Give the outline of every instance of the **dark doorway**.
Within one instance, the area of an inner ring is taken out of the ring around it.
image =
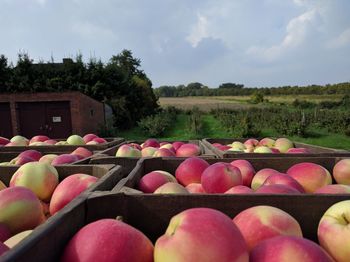
[[[11,138],[13,135],[12,125],[11,118],[10,103],[0,103],[0,136],[8,138]]]
[[[38,135],[46,135],[52,138],[65,138],[72,134],[72,130],[70,104],[68,101],[58,102],[24,102],[18,103],[20,134],[21,134],[29,138]]]

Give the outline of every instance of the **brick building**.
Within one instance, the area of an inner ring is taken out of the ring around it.
[[[76,134],[83,135],[87,133],[96,133],[100,127],[105,126],[105,108],[104,104],[93,99],[79,92],[62,92],[60,93],[27,93],[5,94],[0,94],[0,136],[9,137],[19,134],[28,137],[40,134],[49,136],[51,138],[65,138],[72,134]]]

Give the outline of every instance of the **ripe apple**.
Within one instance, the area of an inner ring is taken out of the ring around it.
[[[242,151],[245,149],[246,149],[246,148],[243,143],[239,142],[240,141],[236,141],[232,143],[231,146],[232,149]]]
[[[350,194],[350,186],[348,185],[337,184],[333,184],[331,185],[327,185],[316,190],[314,193],[319,194]]]
[[[50,203],[50,214],[52,215],[59,211],[71,201],[97,181],[97,177],[85,174],[77,173],[79,174],[74,174],[67,177],[58,184],[53,193]]]
[[[273,147],[275,143],[275,140],[274,140],[270,138],[264,138],[259,141],[259,146]]]
[[[243,181],[243,185],[250,187],[251,185],[252,180],[256,172],[252,165],[246,160],[235,160],[231,162],[231,164],[239,169],[241,173]]]
[[[235,261],[244,262],[248,262],[249,260],[246,244],[240,232],[229,217],[217,210],[206,208],[192,208],[184,211],[176,215],[171,219],[168,227],[165,233],[156,241],[154,251],[154,261],[158,262],[169,261],[178,262],[182,261],[191,262],[207,262],[211,261],[230,262]]]
[[[153,244],[142,232],[131,226],[123,222],[112,219],[101,219],[85,226],[78,231],[68,243],[64,250],[61,260],[62,262],[75,261],[94,261],[98,262],[117,261],[136,261],[153,262]]]
[[[142,148],[151,147],[159,148],[160,146],[159,142],[158,141],[158,140],[151,138],[149,139],[148,139],[143,143]]]
[[[77,148],[72,152],[71,153],[71,154],[81,156],[82,158],[86,158],[92,156],[93,154],[94,153],[89,150],[83,147],[79,147]]]
[[[43,162],[49,164],[53,163],[51,162],[59,155],[53,154],[49,154],[42,156],[39,160],[39,162]]]
[[[67,138],[67,143],[70,145],[85,145],[85,143],[82,137],[78,135],[72,135]]]
[[[44,142],[50,139],[50,138],[44,135],[37,135],[39,136],[35,136],[30,139],[29,144],[29,145],[35,142]]]
[[[168,182],[159,187],[154,191],[154,194],[187,194],[189,193],[187,189],[178,183],[176,182]]]
[[[286,153],[289,149],[294,147],[294,146],[293,142],[286,138],[280,138],[275,141],[274,148],[276,148],[282,153]]]
[[[60,165],[64,165],[73,163],[81,159],[80,158],[78,155],[70,154],[62,154],[60,155],[59,155],[52,160],[51,165],[55,166]]]
[[[233,186],[242,185],[242,176],[239,169],[229,164],[229,163],[218,162],[213,164],[204,170],[201,177],[201,183],[204,189],[208,193],[224,193]]]
[[[271,148],[270,148],[266,146],[259,146],[255,148],[253,152],[256,153],[273,153]]]
[[[138,157],[138,158],[142,156],[141,153],[141,151],[132,147],[128,145],[123,145],[121,146],[120,146],[116,153],[116,157]]]
[[[29,144],[29,140],[26,138],[22,136],[18,135],[17,135],[13,137],[12,137],[10,141],[12,143],[17,146],[27,146]]]
[[[223,193],[228,194],[246,194],[255,193],[253,192],[255,191],[250,188],[246,186],[242,185],[237,185],[239,186],[235,186],[231,188],[225,192]]]
[[[248,246],[248,250],[252,250],[255,246],[264,240],[278,236],[282,235],[286,235],[302,237],[302,231],[300,226],[298,222],[290,215],[286,212],[280,209],[270,206],[266,206],[263,205],[259,206],[255,206],[244,210],[234,217],[233,221],[238,228],[241,232]]]
[[[183,161],[177,168],[175,172],[175,176],[179,183],[185,186],[192,183],[201,183],[201,177],[204,170],[210,166],[208,162],[203,159],[196,157],[190,157]]]
[[[175,141],[177,142],[172,143],[173,147],[175,150],[176,152],[178,148],[179,148],[184,144],[186,143],[179,141]]]
[[[305,153],[310,153],[310,151],[306,148],[289,148],[286,153],[293,153],[297,154],[300,153],[307,154]]]
[[[10,238],[12,234],[11,233],[9,228],[6,224],[2,223],[0,223],[0,243],[5,241],[9,238]]]
[[[26,150],[22,152],[18,155],[18,157],[22,157],[22,156],[31,158],[35,161],[37,161],[42,157],[42,153],[36,150]]]
[[[49,164],[38,162],[31,162],[23,165],[14,173],[10,181],[10,187],[15,187],[20,186],[25,187],[29,189],[34,192],[39,199],[45,201],[49,201],[51,197],[54,190],[58,184],[58,175],[57,171],[54,167]]]
[[[280,172],[276,170],[269,168],[266,168],[259,170],[255,175],[252,180],[251,187],[254,190],[258,189],[265,181],[270,175],[276,174],[280,174]]]
[[[304,163],[299,163],[294,165],[287,170],[287,174],[289,175],[297,181],[302,185],[306,193],[313,193],[318,189],[324,186],[332,183],[332,178],[329,172],[323,167],[317,164],[306,162],[302,162]]]
[[[305,191],[303,187],[293,178],[292,177],[285,174],[279,173],[281,174],[274,174],[268,177],[263,184],[263,186],[270,185],[278,184],[281,185],[285,185],[296,189],[297,190],[301,193],[305,193]]]
[[[250,256],[250,262],[280,262],[284,261],[307,262],[335,262],[320,246],[313,242],[307,239],[299,237],[291,236],[279,236],[272,238],[268,239],[260,243],[251,251]]]
[[[256,190],[255,193],[266,194],[300,194],[300,191],[299,191],[293,187],[281,184],[274,184],[270,185],[263,185]]]
[[[93,139],[99,137],[97,135],[93,134],[86,134],[83,138],[84,142],[87,143],[93,140]]]
[[[169,149],[165,148],[159,148],[154,154],[153,156],[156,157],[175,157],[175,153]]]
[[[349,261],[350,253],[349,244],[350,246],[350,233],[349,229],[350,213],[350,200],[346,200],[337,203],[333,205],[325,212],[320,221],[318,228],[318,239],[320,244],[336,261],[341,262]]]
[[[142,158],[143,157],[152,157],[158,149],[154,147],[145,147],[147,148],[143,148],[141,151]]]
[[[181,146],[181,147],[177,149],[176,154],[177,157],[188,157],[197,156],[201,154],[201,150],[199,146],[195,144],[188,143]]]
[[[191,183],[189,184],[185,187],[188,191],[190,193],[197,193],[201,194],[206,192],[205,191],[200,183]]]
[[[34,228],[43,222],[44,216],[42,211],[42,207],[39,200],[35,194],[30,190],[24,187],[18,186],[14,187],[10,187],[1,191],[0,192],[0,223],[6,225],[12,234],[16,234],[22,231]]]
[[[157,170],[149,173],[148,173],[141,178],[139,182],[138,187],[142,192],[147,193],[152,193],[158,188],[166,183],[171,182],[177,182],[175,178],[170,174],[164,171]]]
[[[3,146],[11,142],[10,141],[10,140],[4,137],[1,137],[0,135],[0,145]]]
[[[337,183],[339,184],[343,184],[350,185],[350,159],[343,159],[336,163],[336,164],[333,169],[333,176]]]

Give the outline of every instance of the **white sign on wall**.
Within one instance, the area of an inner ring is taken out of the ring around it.
[[[52,121],[53,123],[57,123],[62,122],[61,117],[59,116],[54,116],[56,117],[52,117]]]

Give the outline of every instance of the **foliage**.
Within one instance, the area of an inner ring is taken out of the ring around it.
[[[203,127],[202,124],[202,113],[199,109],[198,107],[194,107],[189,113],[189,119],[188,123],[189,129],[190,132],[196,135],[199,135],[201,132]]]
[[[19,53],[17,62],[15,66],[9,65],[7,59],[4,55],[0,55],[0,93],[9,92],[50,92],[73,91],[79,91],[99,101],[107,103],[112,107],[115,118],[114,126],[121,128],[126,128],[131,126],[142,118],[156,112],[158,107],[157,100],[152,89],[152,83],[144,72],[140,69],[141,61],[133,56],[131,50],[123,50],[120,54],[113,56],[106,64],[96,58],[92,58],[86,63],[83,62],[83,56],[78,53],[75,59],[64,59],[62,63],[57,63],[50,61],[46,63],[42,62],[35,65],[27,53]]]
[[[138,122],[138,126],[142,129],[144,133],[150,137],[161,137],[168,128],[173,124],[176,119],[176,114],[170,111],[165,110],[163,111],[153,115],[147,116],[148,117],[142,119]]]
[[[256,104],[263,103],[264,101],[264,96],[262,92],[257,91],[252,94],[250,102],[254,104]]]

